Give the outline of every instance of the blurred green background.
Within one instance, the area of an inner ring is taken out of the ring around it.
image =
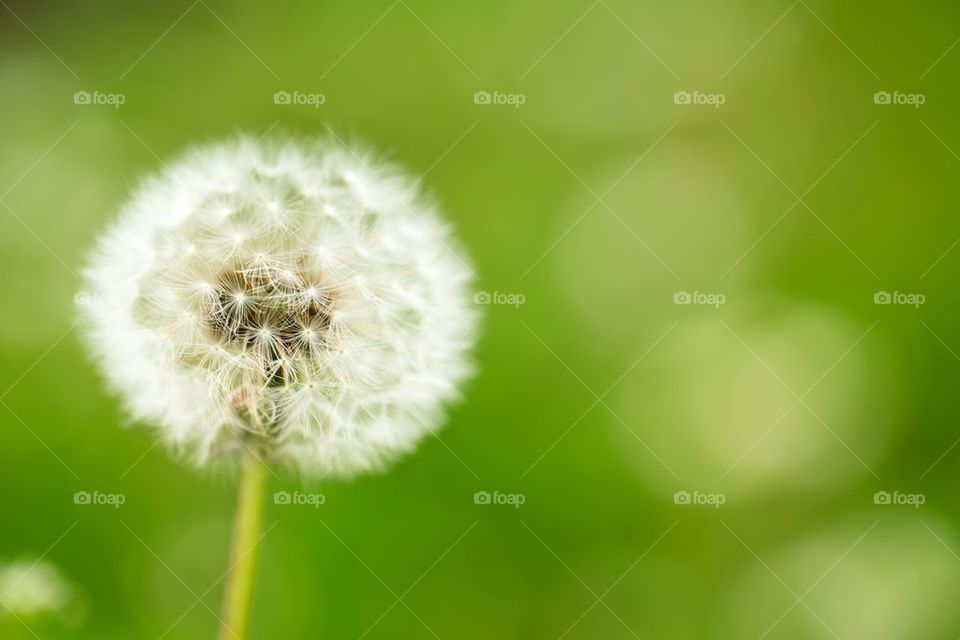
[[[139,178],[193,142],[249,131],[356,136],[392,153],[440,199],[475,261],[478,291],[501,294],[486,308],[478,371],[444,430],[385,475],[305,487],[289,475],[271,479],[271,491],[322,492],[322,507],[269,504],[252,628],[254,638],[956,638],[960,633],[960,508],[955,497],[958,439],[960,166],[958,9],[940,3],[745,2],[505,1],[457,5],[430,0],[329,3],[286,2],[58,3],[3,0],[0,6],[0,341],[0,470],[0,638],[190,639],[215,637],[233,508],[232,479],[180,465],[139,425],[129,426],[83,353],[76,331],[74,298],[86,252]],[[78,491],[124,495],[122,507],[74,504]],[[476,492],[522,497],[522,506],[474,503]],[[324,97],[321,105],[275,103],[277,92]],[[99,96],[123,95],[123,105],[96,104]]]

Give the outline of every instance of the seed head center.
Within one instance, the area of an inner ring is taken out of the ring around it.
[[[302,267],[276,264],[272,258],[261,253],[249,259],[231,263],[224,268],[215,279],[206,313],[206,325],[221,343],[245,353],[251,353],[260,358],[265,370],[273,370],[281,363],[293,361],[307,354],[306,350],[323,338],[330,323],[330,296],[323,286]]]

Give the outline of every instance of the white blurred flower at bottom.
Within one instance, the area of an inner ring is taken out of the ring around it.
[[[50,615],[66,618],[74,618],[76,612],[72,611],[76,596],[75,589],[54,565],[42,559],[34,561],[22,559],[0,564],[0,617],[11,615],[20,618],[32,618],[45,615]]]

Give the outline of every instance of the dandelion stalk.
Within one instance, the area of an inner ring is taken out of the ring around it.
[[[301,471],[307,477],[344,478],[382,469],[440,426],[446,405],[459,396],[459,384],[473,372],[469,354],[474,341],[477,310],[469,301],[472,272],[435,203],[420,192],[419,182],[370,153],[343,145],[337,139],[241,138],[194,148],[141,185],[99,243],[85,271],[85,290],[80,297],[87,341],[107,380],[135,419],[155,425],[168,444],[199,466],[238,461],[242,470],[220,638],[243,640],[247,631],[268,464]]]
[[[240,478],[229,567],[223,606],[220,640],[242,640],[246,638],[256,569],[265,490],[266,466],[260,460],[250,457],[243,462]]]

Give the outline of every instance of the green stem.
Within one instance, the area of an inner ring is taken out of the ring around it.
[[[265,491],[266,467],[263,462],[251,457],[243,461],[238,492],[232,544],[219,638],[223,640],[245,640],[247,632],[257,559]]]

